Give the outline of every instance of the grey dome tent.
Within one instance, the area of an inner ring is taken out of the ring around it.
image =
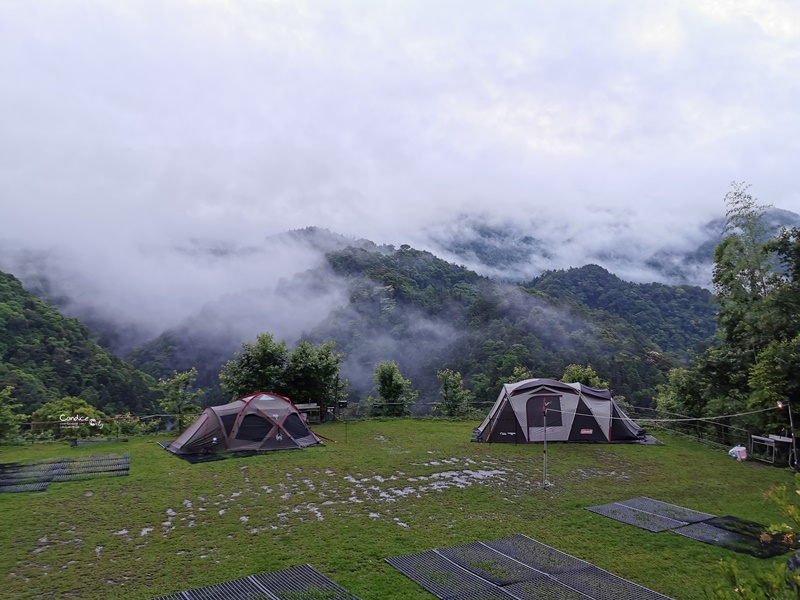
[[[243,397],[224,405],[207,407],[194,423],[187,428],[177,439],[164,447],[169,451],[178,455],[228,451],[255,451],[306,447],[323,442],[310,429],[293,403],[287,398],[272,393],[258,392]]]
[[[508,443],[541,442],[545,440],[545,425],[547,441],[582,442],[636,442],[645,440],[645,432],[632,421],[618,406],[608,390],[591,388],[578,383],[565,383],[548,379],[530,379],[504,385],[497,400],[484,420],[473,434],[473,441],[484,442],[504,442]]]

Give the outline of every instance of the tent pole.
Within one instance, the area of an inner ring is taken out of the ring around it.
[[[543,478],[542,487],[548,487],[551,485],[548,479],[547,474],[547,408],[548,402],[543,400],[543,415],[544,419],[543,426],[544,424],[543,432],[544,430],[543,463]]]

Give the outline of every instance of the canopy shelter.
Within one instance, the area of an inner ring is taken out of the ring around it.
[[[178,438],[165,447],[175,454],[193,454],[228,451],[251,451],[298,448],[322,443],[320,439],[312,432],[296,407],[288,398],[271,393],[258,392],[240,398],[228,404],[208,407]]]
[[[538,378],[504,385],[497,400],[482,423],[474,432],[473,441],[484,442],[507,442],[514,443],[552,441],[577,442],[632,442],[645,440],[645,432],[639,427],[619,408],[608,390],[591,388],[579,383],[568,383]]]

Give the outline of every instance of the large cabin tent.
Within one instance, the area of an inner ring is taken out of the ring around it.
[[[537,442],[548,441],[581,442],[632,442],[645,440],[645,432],[639,427],[619,408],[608,390],[591,388],[579,383],[565,383],[548,379],[531,379],[504,385],[497,400],[480,426],[474,432],[473,441],[514,443]]]
[[[305,447],[321,443],[320,439],[312,432],[296,407],[288,398],[271,393],[257,392],[224,405],[207,407],[194,423],[187,428],[178,438],[164,448],[175,454],[195,454],[228,451],[257,451]]]

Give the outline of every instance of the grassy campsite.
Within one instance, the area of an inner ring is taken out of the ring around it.
[[[4,575],[0,596],[11,598],[151,598],[268,571],[309,564],[361,599],[425,599],[433,596],[386,563],[383,559],[521,533],[675,599],[700,599],[721,580],[720,561],[734,559],[745,569],[761,569],[787,558],[759,559],[668,532],[654,533],[589,512],[585,507],[643,496],[718,515],[729,515],[766,524],[781,522],[780,510],[764,496],[775,485],[792,483],[792,471],[753,461],[737,462],[723,451],[665,432],[654,432],[663,445],[611,444],[548,444],[548,478],[553,486],[542,486],[542,444],[471,444],[469,435],[477,422],[436,419],[379,419],[322,424],[315,431],[337,442],[299,450],[278,451],[193,465],[163,450],[157,442],[167,440],[162,436],[131,437],[129,441],[71,447],[62,441],[0,448],[0,463],[60,457],[129,452],[130,475],[51,484],[46,491],[0,495],[0,567]]]

